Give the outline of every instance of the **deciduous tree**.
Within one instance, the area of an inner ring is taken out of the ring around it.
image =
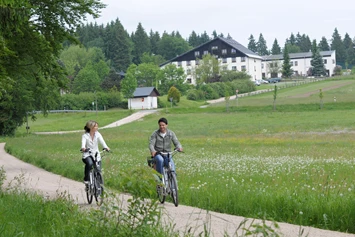
[[[0,84],[6,84],[6,90],[1,90],[0,105],[0,135],[13,135],[17,127],[22,125],[28,111],[38,110],[42,110],[46,113],[48,109],[53,108],[59,101],[59,89],[66,86],[67,80],[63,66],[59,62],[58,58],[64,41],[78,42],[74,35],[76,28],[80,26],[88,14],[97,17],[99,12],[104,6],[99,0],[83,1],[85,0],[67,1],[35,0],[31,1],[27,0],[22,0],[14,1],[9,0],[0,2],[0,43],[1,47],[0,54]]]

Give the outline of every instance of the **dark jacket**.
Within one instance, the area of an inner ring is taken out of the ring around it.
[[[180,148],[182,147],[176,136],[174,132],[168,129],[167,129],[165,137],[162,137],[159,130],[154,131],[151,136],[150,138],[149,145],[150,152],[170,152],[172,151],[171,144],[172,142],[174,144],[175,148]]]

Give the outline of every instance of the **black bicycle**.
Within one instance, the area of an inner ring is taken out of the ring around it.
[[[163,167],[162,181],[157,186],[157,192],[158,198],[161,203],[165,202],[166,197],[170,195],[172,199],[175,206],[177,207],[178,205],[178,188],[176,174],[174,170],[172,170],[171,159],[177,152],[180,152],[177,150],[172,151],[174,152],[159,152],[162,156],[164,160]],[[155,167],[155,162],[154,158],[150,157],[152,159],[148,160],[148,165],[152,167]]]
[[[94,156],[89,156],[91,157],[93,161],[93,165],[91,171],[90,169],[89,178],[89,183],[86,189],[87,200],[89,204],[91,204],[94,196],[98,205],[100,205],[103,203],[104,193],[104,181],[100,167],[100,163],[97,159],[99,153],[101,154],[101,158],[104,157],[104,152],[109,152],[108,150],[104,149],[100,152],[96,152]],[[85,151],[91,153],[90,148]]]

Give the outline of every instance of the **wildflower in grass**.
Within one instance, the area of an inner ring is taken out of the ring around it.
[[[303,212],[301,211],[298,213],[301,215],[303,215]]]

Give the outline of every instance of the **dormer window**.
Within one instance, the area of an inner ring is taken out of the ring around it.
[[[200,52],[199,51],[195,51],[195,57],[199,57],[200,56]]]
[[[227,49],[222,49],[222,54],[225,55],[227,54]]]
[[[236,54],[236,49],[231,49],[231,53],[234,54]]]

